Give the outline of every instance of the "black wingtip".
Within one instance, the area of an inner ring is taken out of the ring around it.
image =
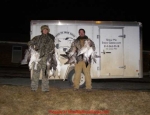
[[[59,55],[65,58],[68,59],[68,56],[65,54],[61,54]]]
[[[67,56],[69,53],[69,52],[65,52]]]

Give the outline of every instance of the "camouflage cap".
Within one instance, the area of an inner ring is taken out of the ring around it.
[[[41,32],[45,29],[49,30],[47,31],[50,32],[50,30],[48,26],[49,25],[42,25],[41,28]]]

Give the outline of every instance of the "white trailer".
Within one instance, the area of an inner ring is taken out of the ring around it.
[[[54,78],[57,79],[63,80],[68,79],[71,83],[74,76],[74,65],[70,66],[71,65],[64,65],[64,64],[67,60],[60,56],[60,54],[65,54],[65,51],[69,49],[73,39],[75,39],[79,36],[77,31],[81,28],[85,29],[86,33],[87,36],[94,41],[96,48],[96,52],[100,57],[96,59],[97,63],[92,62],[91,67],[91,78],[94,79],[126,78],[142,78],[143,76],[142,61],[142,23],[138,22],[134,22],[114,21],[89,21],[67,20],[32,20],[31,23],[31,40],[34,36],[42,34],[41,33],[40,27],[43,25],[48,25],[50,29],[50,33],[54,35],[55,37],[56,50],[58,54],[61,66],[61,74],[60,78],[58,77]],[[80,84],[82,86],[85,82],[85,78],[83,73],[82,72]],[[52,76],[50,79],[54,79]]]

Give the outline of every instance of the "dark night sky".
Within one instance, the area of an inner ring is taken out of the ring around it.
[[[133,2],[133,3],[128,1],[110,2],[106,2],[106,0],[98,0],[101,2],[97,2],[97,0],[87,0],[83,2],[78,0],[71,1],[47,0],[35,0],[29,1],[23,2],[25,1],[19,1],[19,0],[15,2],[12,0],[3,0],[0,4],[0,10],[1,20],[0,33],[4,36],[10,36],[8,37],[2,37],[0,40],[3,41],[25,41],[25,42],[29,40],[30,38],[30,20],[62,20],[91,20],[112,21],[137,21],[142,22],[143,26],[143,49],[149,49],[150,51],[149,43],[150,39],[148,35],[148,24],[149,26],[148,17],[149,11],[147,6],[145,6],[149,3],[143,2]],[[21,39],[18,37],[10,37],[15,34],[19,34],[17,33],[25,34],[23,35],[28,37]]]

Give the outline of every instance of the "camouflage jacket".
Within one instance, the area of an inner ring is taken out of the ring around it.
[[[82,38],[79,37],[78,38],[73,41],[75,42],[72,42],[71,47],[67,52],[73,51],[72,50],[75,46],[77,50],[77,53],[82,47],[80,43],[80,39]],[[82,39],[86,39],[84,40],[89,39],[91,42],[91,46],[95,52],[95,50],[96,50],[94,42],[89,38],[86,36],[83,38]],[[81,56],[76,57],[77,61],[82,61],[83,59],[83,55],[79,55]]]
[[[35,36],[32,40],[28,42],[28,46],[30,46],[34,48],[34,49],[40,53],[40,57],[47,56],[48,56],[49,52],[50,52],[55,49],[55,45],[54,42],[55,38],[52,34],[48,34],[46,35],[42,34],[42,35]],[[34,46],[36,47],[33,47]]]

